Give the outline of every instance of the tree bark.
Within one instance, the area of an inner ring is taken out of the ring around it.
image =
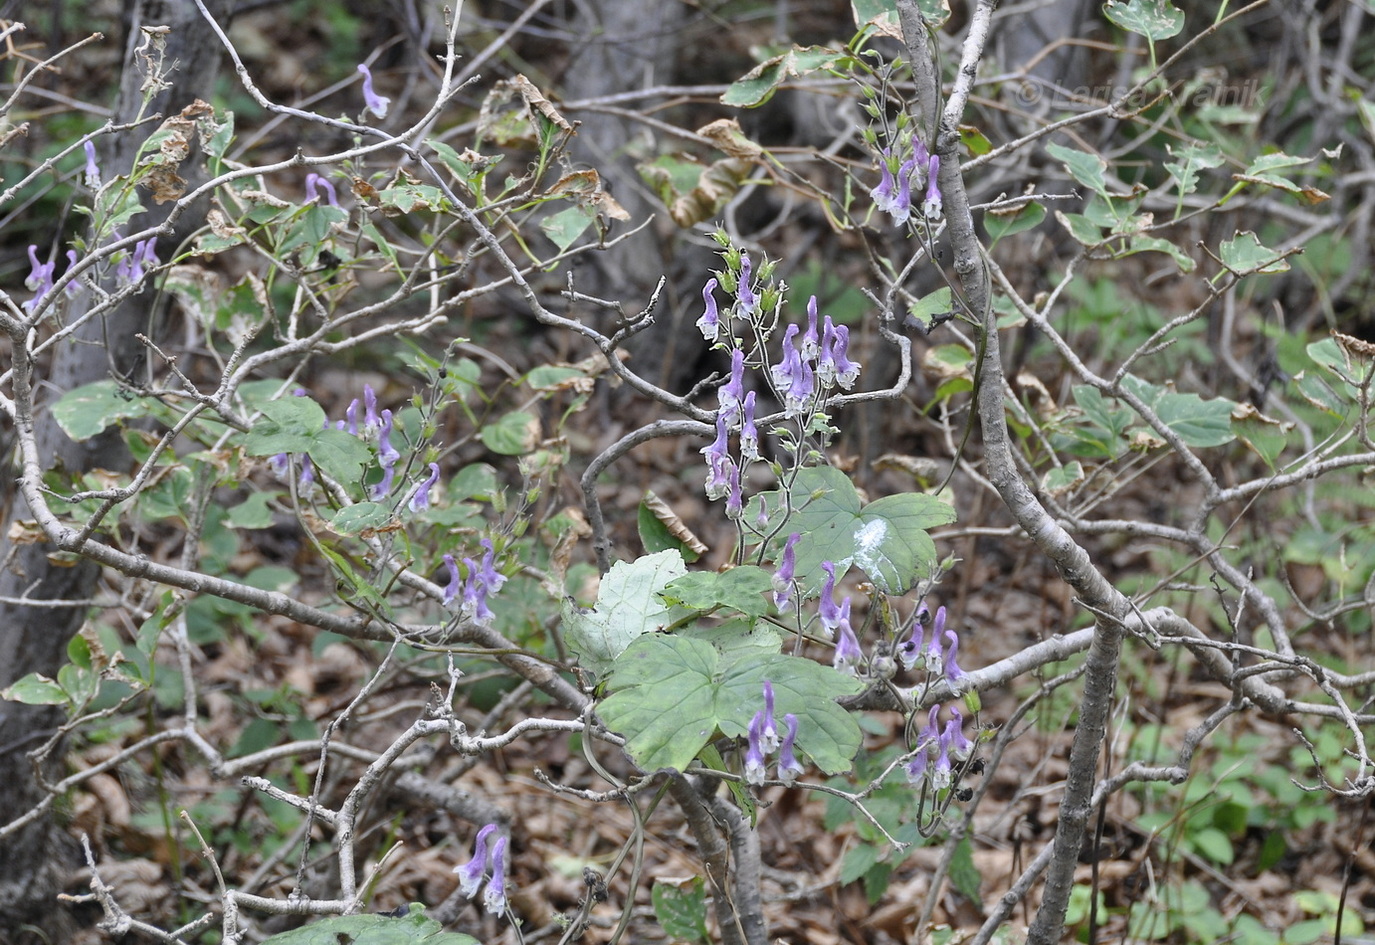
[[[0,516],[0,688],[34,671],[53,677],[65,662],[68,642],[83,624],[88,606],[58,603],[87,601],[96,593],[101,568],[89,561],[70,562],[51,556],[54,549],[45,543],[19,544],[10,538],[10,525],[28,517],[23,501],[12,492]],[[174,114],[197,98],[210,98],[220,59],[217,42],[192,0],[140,0],[127,4],[125,63],[114,118],[116,124],[133,120],[139,111],[144,77],[133,51],[144,41],[143,26],[170,26],[166,41],[169,85],[155,96],[147,113]],[[71,863],[63,851],[62,837],[49,818],[40,818],[0,843],[0,859],[7,867],[0,879],[0,928],[16,929],[28,925],[47,932],[47,941],[61,940],[64,910],[54,910],[54,898]],[[92,319],[55,351],[47,376],[48,404],[70,389],[109,377],[139,375],[144,353],[134,334],[150,332],[151,294],[145,291],[102,318]],[[9,823],[44,798],[30,753],[64,721],[61,709],[0,702],[0,823]],[[98,468],[121,469],[129,462],[117,430],[81,443],[66,438],[47,409],[36,414],[38,440],[50,468],[72,475]],[[157,127],[154,123],[108,139],[100,162],[107,177],[128,172],[140,143]],[[149,210],[132,221],[136,227],[154,226],[166,218],[167,210],[149,202]],[[206,7],[220,20],[227,16],[230,0],[208,0]],[[165,247],[176,246],[177,237],[159,242]],[[82,312],[72,309],[68,317],[74,321]]]

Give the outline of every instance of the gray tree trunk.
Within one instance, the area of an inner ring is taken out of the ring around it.
[[[27,517],[23,503],[8,489],[10,506],[0,511],[0,688],[33,671],[54,677],[66,660],[66,645],[83,624],[88,607],[14,603],[16,598],[44,602],[83,601],[95,595],[101,570],[91,562],[54,562],[48,544],[11,544],[8,525]],[[143,39],[139,26],[168,26],[167,63],[175,65],[166,88],[154,99],[150,111],[168,115],[179,111],[198,97],[209,100],[221,57],[218,42],[191,0],[139,0],[126,6],[132,18],[114,121],[128,122],[138,113],[144,76],[135,65],[133,50]],[[50,819],[43,817],[0,843],[0,929],[16,930],[27,924],[47,932],[46,941],[61,941],[64,910],[55,908],[54,896],[72,862]],[[144,292],[101,319],[93,319],[55,352],[48,376],[49,403],[64,391],[108,377],[141,375],[144,355],[134,333],[150,331],[151,294]],[[62,710],[0,701],[0,823],[8,823],[31,808],[44,797],[28,753],[63,722]],[[96,468],[122,469],[129,461],[116,433],[77,444],[66,438],[46,410],[37,411],[39,444],[48,460],[47,467],[74,474]],[[102,167],[107,177],[128,172],[139,143],[157,127],[154,123],[115,137],[102,151]],[[134,226],[154,225],[165,218],[170,205],[160,208],[148,199],[149,211],[133,220]],[[207,7],[223,23],[230,0],[208,0]],[[176,240],[161,240],[161,246],[176,246]]]

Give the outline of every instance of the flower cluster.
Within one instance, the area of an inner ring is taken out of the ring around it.
[[[473,857],[468,863],[454,869],[460,880],[460,889],[466,898],[473,899],[486,877],[487,881],[483,899],[483,903],[488,913],[495,915],[505,912],[507,907],[506,890],[506,874],[509,866],[508,849],[508,838],[503,835],[497,837],[488,850],[488,839],[499,830],[497,824],[487,824],[479,830],[475,841]]]
[[[749,725],[744,765],[744,772],[747,782],[753,785],[762,785],[766,777],[767,757],[777,749],[778,757],[776,770],[777,779],[790,786],[804,770],[796,757],[795,744],[798,728],[798,720],[794,714],[788,712],[784,717],[786,732],[780,740],[774,717],[774,695],[772,683],[766,680],[763,685],[764,708],[756,712]]]
[[[937,676],[944,676],[954,694],[958,694],[964,689],[966,674],[957,663],[959,643],[958,635],[951,629],[946,629],[946,610],[943,606],[938,609],[932,622],[930,642],[924,646],[924,624],[928,622],[929,612],[924,604],[918,610],[910,635],[897,646],[896,655],[903,668],[909,671],[921,665],[928,673]]]
[[[731,327],[732,318],[750,319],[762,345],[772,330],[761,325],[763,299],[775,290],[758,291],[753,282],[753,270],[748,253],[740,253],[735,281],[735,300],[724,314],[714,294],[720,283],[717,278],[709,279],[703,289],[704,313],[695,323],[707,341],[729,346],[731,363],[728,381],[720,388],[714,440],[701,450],[709,466],[705,490],[709,499],[727,498],[726,515],[737,522],[743,514],[744,504],[741,488],[742,467],[760,460],[760,437],[756,422],[758,391],[745,389],[745,373],[748,362],[764,368],[764,355],[748,356]],[[835,388],[852,389],[861,367],[848,358],[849,328],[819,314],[815,295],[808,302],[808,322],[804,333],[801,325],[789,324],[784,330],[781,361],[770,366],[766,376],[789,418],[806,420],[822,407],[825,395]],[[739,460],[731,455],[731,434],[739,435]]]
[[[483,538],[480,543],[485,550],[480,567],[469,556],[462,559],[466,575],[465,579],[453,554],[444,554],[443,559],[449,574],[449,581],[444,592],[443,603],[447,608],[456,600],[461,600],[460,615],[481,624],[490,623],[495,616],[487,604],[488,596],[497,593],[505,583],[506,577],[494,568],[495,552],[491,539]]]
[[[925,186],[925,193],[921,208],[922,216],[931,221],[939,219],[943,211],[938,179],[940,160],[939,156],[929,152],[919,139],[912,138],[912,154],[905,160],[900,161],[895,173],[892,165],[895,159],[890,148],[883,149],[880,164],[881,182],[871,190],[870,194],[877,209],[890,215],[897,227],[907,223],[912,214],[912,195]]]
[[[919,732],[915,754],[904,770],[910,783],[917,787],[925,780],[935,790],[949,789],[953,784],[953,766],[967,759],[973,751],[973,743],[963,734],[963,715],[956,706],[950,706],[951,718],[942,729],[939,724],[940,705],[935,705],[930,708],[927,725]]]
[[[116,267],[117,280],[127,284],[134,284],[142,280],[147,268],[157,267],[160,263],[155,251],[157,236],[136,242],[134,249],[125,255]]]

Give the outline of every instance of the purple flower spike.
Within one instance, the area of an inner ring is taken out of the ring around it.
[[[418,512],[429,507],[431,491],[438,481],[440,473],[438,464],[432,462],[428,464],[430,475],[416,490],[410,500],[410,508],[412,512]]]
[[[379,458],[384,467],[392,465],[399,459],[401,454],[390,444],[390,437],[393,427],[393,415],[391,410],[382,410],[381,415],[381,424],[379,432]]]
[[[938,184],[938,175],[940,160],[939,155],[933,154],[929,156],[928,173],[928,183],[924,201],[922,207],[923,213],[928,220],[938,220],[942,214],[942,199]]]
[[[827,576],[822,588],[819,604],[819,614],[822,626],[825,630],[828,638],[832,638],[840,624],[841,613],[840,608],[835,600],[834,591],[836,582],[835,565],[829,561],[825,561],[820,565]]]
[[[820,347],[818,331],[818,303],[815,295],[811,295],[807,304],[808,320],[808,326],[801,339],[799,352],[802,359],[815,360],[820,352]],[[829,315],[826,320],[829,322]]]
[[[473,858],[466,864],[455,868],[454,872],[458,874],[460,879],[460,889],[467,898],[473,898],[476,894],[484,876],[487,862],[487,838],[498,829],[495,824],[487,824],[479,830],[475,841]]]
[[[775,705],[774,690],[771,681],[765,680],[762,685],[765,707],[763,714],[761,733],[762,744],[765,752],[771,752],[779,746],[779,737],[775,722],[774,709]]]
[[[731,368],[728,382],[719,389],[719,412],[731,420],[740,413],[744,395],[744,364],[745,354],[741,348],[737,347],[732,350],[731,359]]]
[[[748,728],[748,742],[745,757],[744,770],[746,781],[751,784],[757,786],[762,784],[766,776],[764,751],[761,744],[764,712],[760,711],[755,714]]]
[[[779,565],[772,579],[773,597],[776,606],[780,611],[786,606],[790,598],[796,563],[795,547],[801,536],[801,533],[791,533],[786,540]]]
[[[339,207],[335,189],[331,182],[319,174],[309,173],[305,181],[305,203],[317,202],[319,198],[319,191],[323,190],[327,196],[327,201],[330,206]]]
[[[705,312],[696,322],[697,327],[708,342],[714,343],[717,339],[720,327],[718,306],[713,294],[718,284],[717,278],[710,278],[703,288],[702,294],[705,305]]]
[[[857,675],[859,664],[864,656],[850,621],[851,598],[847,595],[839,606],[839,636],[833,660],[833,668],[850,675]]]
[[[784,718],[787,730],[781,744],[777,772],[778,779],[787,785],[791,785],[805,770],[796,758],[794,747],[798,729],[798,719],[793,713],[787,713]]]
[[[737,296],[742,314],[748,315],[754,313],[759,308],[759,297],[753,290],[750,284],[752,273],[752,264],[747,254],[742,251],[741,256]]]
[[[449,573],[449,582],[444,592],[443,603],[447,607],[457,598],[462,588],[462,577],[454,556],[450,554],[444,554],[443,560]]]
[[[87,187],[96,191],[101,185],[101,177],[97,159],[95,146],[93,141],[87,140],[83,146],[86,158],[84,177]]]
[[[506,912],[507,904],[505,890],[505,875],[507,867],[507,858],[506,853],[508,841],[505,836],[500,836],[494,843],[491,853],[491,874],[483,898],[485,910],[490,914],[498,915]]]
[[[362,89],[366,107],[378,118],[384,118],[388,110],[390,99],[376,94],[373,85],[373,78],[367,65],[359,63],[357,70],[363,77]]]

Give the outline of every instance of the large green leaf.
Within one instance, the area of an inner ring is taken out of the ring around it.
[[[955,521],[954,508],[936,497],[918,493],[906,493],[884,497],[864,507],[848,476],[831,466],[805,468],[798,473],[793,490],[794,512],[780,534],[801,533],[802,537],[796,547],[797,574],[807,576],[807,591],[814,591],[822,581],[821,563],[827,561],[834,562],[838,576],[856,563],[883,593],[901,595],[934,571],[939,557],[926,530]],[[779,507],[781,500],[774,496],[769,501],[770,507]]]
[[[1182,30],[1186,16],[1167,0],[1130,0],[1126,3],[1110,0],[1104,6],[1104,13],[1110,21],[1124,29],[1146,37],[1151,43],[1177,35]]]
[[[683,770],[718,732],[735,739],[746,734],[750,720],[763,706],[763,682],[771,681],[775,694],[775,718],[779,723],[789,713],[796,715],[799,723],[796,746],[827,774],[848,771],[861,741],[860,729],[850,714],[834,703],[836,698],[858,692],[863,685],[852,677],[807,659],[779,654],[760,657],[756,652],[743,652],[735,659],[722,655],[711,643],[682,634],[653,634],[636,639],[616,660],[606,684],[613,694],[600,704],[597,712],[609,727],[627,737],[627,750],[647,771],[663,767]]]
[[[663,592],[663,597],[671,604],[680,604],[691,609],[706,612],[722,606],[758,618],[769,611],[770,605],[763,595],[772,590],[772,575],[757,566],[740,566],[724,572],[695,571],[673,581]]]
[[[52,407],[53,416],[65,433],[74,440],[81,441],[97,435],[117,420],[144,415],[148,411],[147,402],[130,394],[113,381],[105,380],[86,385],[67,392]]]
[[[617,562],[603,578],[595,607],[583,611],[567,598],[563,608],[563,622],[570,646],[580,659],[581,665],[600,675],[637,637],[665,629],[671,624],[692,614],[692,610],[668,604],[661,595],[670,582],[687,574],[682,557],[675,550],[667,550],[629,562]]]
[[[478,940],[466,934],[445,931],[439,922],[425,916],[423,906],[413,905],[409,914],[404,917],[371,914],[363,915],[336,916],[269,937],[262,945],[339,945],[344,942],[354,945],[480,945]]]
[[[1123,378],[1122,386],[1140,398],[1146,406],[1152,408],[1163,423],[1178,434],[1189,446],[1198,448],[1219,446],[1233,441],[1236,437],[1231,424],[1232,411],[1238,406],[1235,402],[1222,398],[1206,400],[1193,393],[1176,393],[1144,381],[1131,374]]]
[[[770,58],[730,85],[721,98],[722,104],[740,107],[756,107],[766,102],[784,81],[824,69],[842,68],[853,59],[842,51],[819,46],[803,48],[795,46],[786,52]]]

